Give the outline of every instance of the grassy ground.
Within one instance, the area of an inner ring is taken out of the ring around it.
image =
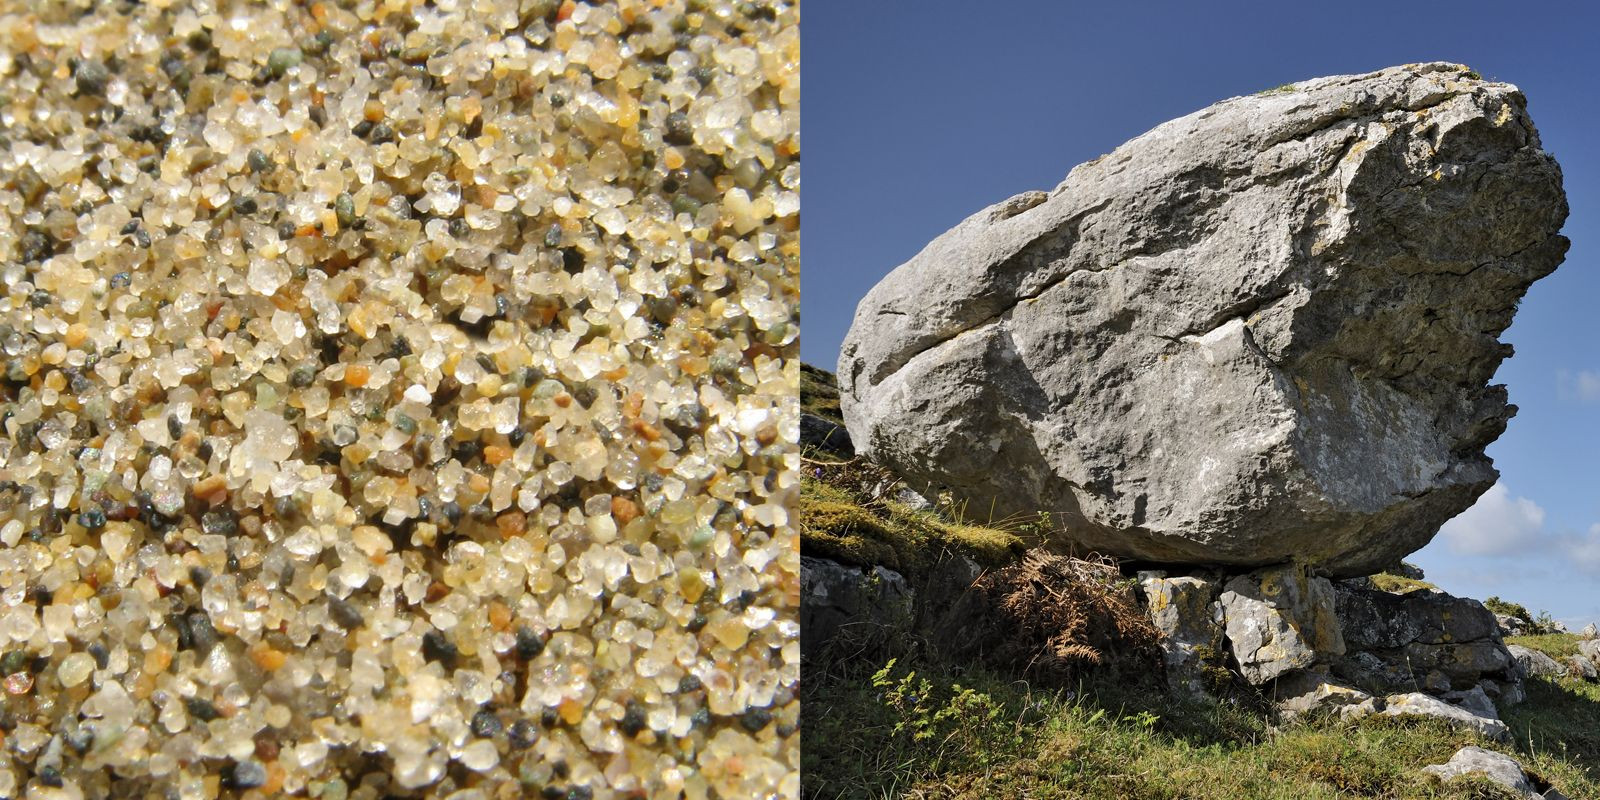
[[[1578,653],[1578,647],[1579,637],[1573,634],[1547,634],[1506,637],[1505,642],[1509,644],[1518,644],[1544,653],[1559,661]]]
[[[1504,714],[1515,738],[1511,744],[1495,743],[1436,724],[1373,717],[1351,726],[1328,720],[1302,722],[1275,729],[1261,713],[1227,703],[1176,703],[1151,686],[1085,684],[1074,690],[1043,691],[988,671],[924,666],[920,672],[898,663],[874,674],[868,668],[836,672],[806,686],[802,777],[806,796],[820,800],[840,798],[1184,798],[1226,800],[1245,798],[1496,798],[1513,796],[1483,781],[1440,784],[1421,775],[1421,767],[1446,761],[1461,746],[1475,745],[1506,752],[1571,797],[1600,797],[1600,690],[1593,685],[1530,680],[1528,701]]]

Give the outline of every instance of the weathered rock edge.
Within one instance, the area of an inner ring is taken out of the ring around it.
[[[843,413],[857,449],[912,481],[941,485],[996,516],[1050,510],[1065,543],[1152,562],[1258,566],[1296,558],[1340,577],[1370,573],[1418,549],[1498,477],[1484,451],[1514,412],[1503,386],[1486,385],[1511,347],[1498,341],[1528,286],[1560,264],[1569,243],[1557,233],[1568,214],[1559,167],[1543,149],[1516,86],[1479,80],[1456,64],[1424,64],[1302,82],[1289,91],[1234,98],[1161,126],[1076,169],[1053,191],[1026,193],[989,207],[937,238],[861,300],[838,366]]]

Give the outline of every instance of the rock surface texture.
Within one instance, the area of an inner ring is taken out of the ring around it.
[[[1554,659],[1542,652],[1519,645],[1508,645],[1508,650],[1516,661],[1526,676],[1533,677],[1559,678],[1567,675],[1567,669]]]
[[[1257,571],[1231,579],[1225,585],[1219,600],[1223,612],[1226,635],[1241,672],[1252,685],[1261,684],[1293,669],[1303,668],[1344,654],[1346,647],[1335,613],[1334,589],[1329,579],[1305,575],[1305,569],[1287,565]]]
[[[1510,347],[1498,341],[1527,288],[1563,260],[1567,209],[1558,165],[1543,149],[1516,87],[1480,80],[1458,65],[1425,64],[1303,82],[1288,89],[1232,99],[1166,124],[1073,171],[1053,191],[1025,193],[983,210],[942,235],[877,285],[860,304],[840,359],[841,404],[855,448],[911,480],[941,485],[996,516],[1050,510],[1065,542],[1111,554],[1160,562],[1258,566],[1299,558],[1339,575],[1369,574],[1424,545],[1444,521],[1470,506],[1498,476],[1484,452],[1514,412],[1503,387],[1486,385]]]
[[[1454,690],[1465,691],[1481,686],[1503,706],[1520,702],[1522,669],[1501,638],[1493,614],[1477,601],[1430,590],[1415,590],[1404,594],[1354,587],[1348,581],[1334,584],[1335,610],[1346,649],[1345,657],[1335,664],[1334,673],[1359,685],[1395,692],[1419,687],[1441,694]]]
[[[906,579],[896,572],[879,566],[864,570],[828,560],[803,556],[801,560],[801,641],[803,657],[812,657],[842,637],[847,637],[849,646],[859,649],[869,649],[909,630],[914,616],[914,592]]]
[[[1159,570],[1138,573],[1139,594],[1159,635],[1169,687],[1188,695],[1207,695],[1208,689],[1205,671],[1208,666],[1220,666],[1224,649],[1224,611],[1218,600],[1219,584],[1216,580],[1198,576],[1169,576]]]

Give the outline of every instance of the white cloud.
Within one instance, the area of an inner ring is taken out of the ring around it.
[[[1574,373],[1568,370],[1559,370],[1558,375],[1558,398],[1564,401],[1586,403],[1600,403],[1600,372],[1583,370]]]
[[[1512,497],[1505,484],[1498,482],[1470,508],[1445,524],[1439,534],[1453,552],[1468,555],[1498,555],[1525,552],[1538,546],[1546,512],[1538,505],[1525,497]],[[1596,558],[1600,560],[1600,536],[1594,539]]]
[[[1591,573],[1600,572],[1600,524],[1594,524],[1589,529],[1587,535],[1573,535],[1562,538],[1562,548],[1566,556],[1583,569]]]

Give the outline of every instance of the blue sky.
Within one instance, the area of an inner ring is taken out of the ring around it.
[[[1600,5],[1581,3],[1299,3],[830,2],[808,4],[803,30],[806,167],[802,319],[804,360],[831,368],[858,299],[878,280],[940,233],[982,207],[1025,190],[1051,188],[1072,168],[1161,123],[1223,99],[1313,77],[1362,72],[1404,63],[1441,60],[1468,64],[1486,77],[1515,83],[1523,90],[1545,146],[1561,163],[1572,212],[1564,231],[1573,243],[1565,265],[1532,288],[1505,339],[1518,351],[1498,372],[1521,411],[1489,451],[1502,473],[1501,483],[1411,559],[1447,591],[1479,598],[1497,594],[1572,623],[1600,621],[1600,469],[1600,271],[1600,158],[1593,147],[1600,127]]]

